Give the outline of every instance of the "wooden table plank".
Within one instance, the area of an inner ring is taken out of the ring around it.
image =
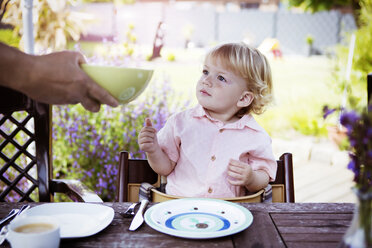
[[[343,236],[350,225],[353,214],[354,206],[350,204],[325,204],[297,205],[292,209],[286,204],[288,212],[283,210],[279,212],[271,212],[270,215],[283,239],[288,247],[338,247]],[[305,208],[308,212],[304,212]]]
[[[305,243],[309,241],[310,240],[314,240],[314,234],[312,233],[307,233],[299,235],[297,234],[285,234],[285,238],[286,243],[292,242],[292,243],[296,242],[300,242]],[[321,235],[317,235],[316,241],[321,243],[326,242],[331,242],[336,243],[340,242],[341,239],[343,234],[341,235],[338,233],[324,233]]]
[[[286,243],[288,248],[338,248],[339,246],[339,244],[334,242],[305,242],[297,243],[299,242],[292,243],[294,242],[290,242]]]
[[[313,234],[314,236],[318,236],[318,234],[334,233],[335,234],[344,234],[347,229],[347,227],[336,227],[324,226],[304,227],[300,226],[288,227],[276,226],[283,237],[286,234]]]
[[[352,212],[346,213],[336,213],[320,214],[320,212],[310,213],[312,212],[306,213],[299,213],[294,212],[294,213],[289,212],[287,213],[271,213],[271,216],[276,219],[276,221],[284,222],[287,220],[300,221],[304,220],[308,221],[315,220],[350,220],[350,215],[354,215],[353,214]]]
[[[266,210],[256,211],[258,210],[252,210],[253,217],[253,221],[252,225],[243,231],[233,236],[234,245],[238,248],[241,247],[247,248],[250,247],[257,247],[255,248],[264,247],[275,247],[280,248],[285,246],[280,236],[272,222],[272,221]]]

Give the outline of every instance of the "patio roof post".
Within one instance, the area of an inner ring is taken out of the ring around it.
[[[24,51],[29,54],[34,54],[34,46],[33,25],[33,20],[32,16],[33,4],[33,0],[22,0],[22,5],[21,3],[22,8],[22,12],[23,30]]]

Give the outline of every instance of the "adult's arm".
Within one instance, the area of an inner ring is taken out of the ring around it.
[[[68,51],[57,52],[46,55],[37,56],[24,53],[14,48],[0,42],[0,85],[22,92],[33,99],[42,102],[50,104],[74,104],[81,103],[88,111],[96,112],[100,109],[100,104],[106,104],[115,107],[118,105],[118,101],[105,90],[97,84],[80,68],[80,64],[85,63],[83,55],[78,52]]]

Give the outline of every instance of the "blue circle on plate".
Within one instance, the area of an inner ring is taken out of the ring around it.
[[[165,226],[169,228],[181,231],[202,232],[213,232],[227,230],[230,226],[230,222],[226,219],[220,216],[213,214],[209,213],[205,213],[199,212],[201,213],[190,212],[192,213],[184,213],[173,216],[166,220]]]

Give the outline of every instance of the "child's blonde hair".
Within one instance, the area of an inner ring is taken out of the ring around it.
[[[228,43],[217,46],[207,53],[204,61],[214,61],[218,60],[226,69],[231,70],[239,75],[247,81],[248,90],[252,92],[254,96],[252,103],[247,107],[242,109],[236,114],[239,116],[250,113],[260,114],[265,111],[265,106],[273,100],[272,87],[272,78],[270,66],[265,56],[255,48],[252,48],[243,43]]]

